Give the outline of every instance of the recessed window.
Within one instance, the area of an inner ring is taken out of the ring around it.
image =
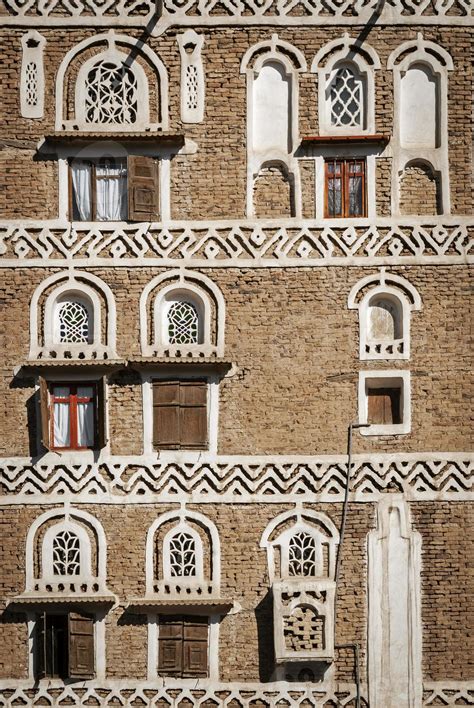
[[[181,678],[208,677],[208,617],[180,616],[170,616],[168,617],[160,617],[159,628],[159,649],[158,672],[159,676],[171,676]]]
[[[361,372],[359,380],[359,418],[360,422],[370,427],[360,429],[362,435],[388,435],[408,433],[411,425],[410,384],[410,375],[408,371],[383,371]]]
[[[67,613],[44,613],[38,617],[36,624],[35,646],[36,678],[88,679],[94,677],[94,622],[92,617],[74,612]]]
[[[154,380],[153,385],[153,442],[155,449],[207,449],[208,445],[207,401],[208,393],[208,385],[206,380]]]
[[[105,447],[105,401],[104,382],[47,382],[41,377],[40,382],[41,414],[42,418],[42,442],[46,448],[58,451],[95,449]]]
[[[353,218],[366,216],[365,160],[351,160],[329,159],[325,163],[325,216],[333,218],[340,217]]]
[[[152,157],[128,156],[128,158],[106,157],[97,160],[75,159],[70,162],[70,209],[71,219],[75,221],[122,221],[126,220],[137,221],[154,220],[159,217],[158,178],[158,169],[156,161]]]

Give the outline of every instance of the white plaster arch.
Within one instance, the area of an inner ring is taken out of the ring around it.
[[[363,360],[386,359],[398,359],[405,360],[410,358],[410,334],[411,312],[420,310],[422,306],[420,295],[414,286],[405,279],[394,274],[385,273],[385,269],[381,269],[380,273],[367,276],[356,283],[351,290],[348,297],[348,308],[359,310],[359,358]],[[401,335],[391,340],[376,341],[371,335],[369,318],[371,305],[378,299],[385,299],[394,303],[399,310],[398,314],[394,312],[394,317],[400,317],[397,324]],[[364,295],[359,299],[359,293],[368,287]]]
[[[201,274],[183,269],[174,269],[153,278],[144,289],[141,295],[139,306],[141,351],[144,356],[162,355],[166,352],[174,354],[178,351],[195,354],[203,354],[209,356],[223,356],[225,340],[225,302],[221,291],[208,277]],[[202,343],[190,345],[169,345],[163,338],[163,327],[160,318],[163,314],[162,304],[167,296],[174,292],[179,293],[182,297],[188,292],[192,300],[199,301],[203,317]],[[155,297],[153,305],[155,341],[151,342],[148,323],[149,302],[151,297]],[[215,342],[211,341],[211,323],[212,311],[209,292],[214,301],[216,311],[215,315],[216,337]]]
[[[68,66],[77,55],[86,49],[95,45],[99,45],[105,42],[109,50],[115,48],[118,43],[135,48],[138,44],[137,39],[123,34],[117,34],[113,29],[107,32],[95,35],[81,41],[66,53],[59,67],[56,79],[56,120],[55,127],[56,131],[68,130],[77,127],[75,120],[63,120],[64,84],[64,79]],[[165,66],[156,54],[145,44],[140,44],[138,51],[147,58],[157,73],[159,81],[160,107],[160,123],[151,123],[146,127],[150,130],[168,130],[168,76]],[[96,131],[98,127],[94,124],[87,124],[87,128]],[[129,129],[136,130],[135,123]],[[108,130],[115,130],[114,125]],[[101,50],[97,56],[103,52]]]
[[[105,534],[101,524],[94,516],[85,511],[69,507],[69,504],[65,506],[47,511],[42,514],[33,522],[28,531],[26,542],[26,553],[25,557],[26,569],[25,592],[34,592],[40,580],[40,585],[44,585],[43,579],[35,578],[34,567],[34,557],[35,541],[39,530],[45,523],[52,519],[58,519],[58,524],[54,525],[53,529],[60,525],[65,524],[76,526],[84,524],[90,527],[95,537],[97,545],[97,577],[93,578],[85,577],[81,575],[78,583],[95,581],[99,591],[106,592],[107,543]],[[61,580],[61,576],[55,576],[55,583]],[[44,540],[42,548],[44,549]]]
[[[78,301],[88,309],[89,321],[92,325],[92,331],[89,337],[89,344],[101,345],[101,305],[100,300],[95,290],[83,283],[81,288],[76,290],[71,288],[68,281],[51,292],[47,298],[44,307],[44,333],[43,338],[46,347],[53,347],[61,344],[59,340],[58,325],[57,319],[60,306],[69,296],[71,300]],[[70,347],[75,345],[69,344],[66,346]]]
[[[178,301],[189,302],[193,304],[197,311],[198,317],[198,339],[197,346],[206,345],[210,344],[211,307],[208,299],[203,293],[201,289],[189,283],[184,287],[176,286],[176,283],[171,283],[159,291],[155,299],[153,307],[153,314],[155,326],[155,346],[162,347],[170,345],[168,330],[168,315],[171,304]],[[187,345],[180,345],[178,346],[184,347]]]
[[[53,526],[49,527],[44,536],[42,544],[41,559],[42,577],[50,579],[54,577],[55,579],[67,577],[72,579],[76,579],[76,575],[67,575],[55,574],[54,569],[53,551],[55,538],[63,531],[67,531],[75,534],[79,538],[80,554],[80,571],[77,575],[81,577],[85,576],[89,578],[92,574],[91,567],[91,548],[89,536],[83,526],[69,520],[64,519]]]
[[[203,558],[203,550],[202,541],[199,535],[187,522],[182,520],[178,525],[171,528],[165,536],[163,540],[162,554],[163,558],[163,576],[164,580],[173,581],[179,580],[181,582],[188,580],[192,583],[204,581]],[[172,575],[171,552],[171,542],[177,535],[183,533],[192,538],[194,545],[194,553],[195,557],[194,566],[194,574],[188,577],[183,575]]]
[[[82,353],[87,357],[95,354],[101,358],[116,358],[116,311],[115,300],[111,290],[105,282],[93,274],[71,269],[53,274],[40,283],[35,290],[31,299],[30,308],[30,346],[29,359],[52,356],[50,349],[54,349],[55,356],[63,354],[65,350],[76,356]],[[54,310],[58,299],[67,293],[83,295],[88,298],[94,310],[93,318],[94,334],[94,341],[90,344],[76,345],[68,343],[60,344],[54,341]],[[56,283],[59,285],[49,295],[44,305],[44,344],[40,346],[39,335],[39,304],[41,296],[45,291]],[[100,291],[103,296],[107,310],[106,342],[101,342],[101,324],[102,310],[100,300],[96,290]]]
[[[271,583],[284,577],[288,580],[288,543],[295,534],[302,530],[312,535],[318,543],[322,543],[323,539],[330,544],[329,553],[329,571],[326,577],[333,578],[335,569],[335,548],[339,542],[339,533],[334,523],[325,514],[297,506],[295,509],[280,514],[268,524],[263,533],[260,542],[260,547],[266,549],[269,575]],[[294,523],[275,538],[271,540],[272,535],[278,527],[293,519]],[[280,573],[275,573],[275,547],[281,548]],[[322,534],[318,527],[322,527],[327,535]],[[296,579],[301,581],[305,579],[300,577]]]
[[[248,49],[243,56],[240,67],[240,72],[243,73],[247,72],[253,56],[257,53],[259,54],[263,53],[259,60],[261,65],[262,60],[266,57],[279,58],[286,55],[291,55],[294,70],[298,72],[307,72],[307,64],[303,53],[291,44],[279,38],[277,34],[273,34],[270,40],[260,41]]]
[[[361,45],[359,41],[345,33],[343,37],[334,40],[323,46],[317,53],[312,63],[311,72],[318,74],[318,106],[320,129],[321,135],[334,135],[343,134],[347,135],[370,134],[375,133],[375,103],[374,72],[380,68],[380,61],[376,52],[371,46],[365,43]],[[335,125],[332,116],[331,88],[336,78],[338,72],[345,68],[349,69],[359,83],[360,99],[360,118],[355,125]]]
[[[418,33],[417,38],[403,43],[392,52],[386,66],[394,72],[394,111],[392,185],[392,213],[398,216],[400,212],[400,179],[406,166],[412,162],[423,162],[430,165],[434,173],[438,173],[443,214],[449,214],[451,206],[450,196],[448,142],[448,72],[454,69],[452,58],[446,50],[435,43],[424,39],[422,33]],[[413,80],[408,78],[411,71],[414,75]]]
[[[77,76],[75,94],[75,118],[78,124],[82,128],[98,130],[137,129],[146,128],[150,122],[149,111],[149,98],[148,81],[144,70],[136,61],[128,63],[127,55],[113,47],[109,47],[108,49],[88,59],[81,67]],[[103,125],[99,122],[87,121],[86,114],[87,97],[86,84],[90,71],[101,62],[110,62],[117,66],[125,66],[132,72],[137,82],[137,115],[135,121],[128,123],[112,123]]]
[[[201,527],[205,533],[209,535],[211,548],[210,578],[202,580],[209,581],[212,586],[213,595],[218,597],[220,592],[221,560],[221,551],[219,535],[216,526],[212,521],[202,514],[187,510],[183,505],[181,508],[162,514],[153,522],[148,531],[146,541],[145,563],[146,585],[146,592],[148,596],[154,594],[155,577],[154,558],[154,547],[156,532],[163,524],[175,521],[176,525],[166,534],[164,541],[171,533],[175,534],[178,527],[189,526],[187,522],[191,521]],[[196,576],[193,583],[200,584]],[[183,578],[176,578],[182,585]],[[169,584],[170,576],[164,582]],[[202,550],[202,543],[200,538],[200,542]]]

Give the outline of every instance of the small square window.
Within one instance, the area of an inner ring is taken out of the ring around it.
[[[359,384],[359,421],[370,426],[361,430],[361,435],[388,435],[409,433],[411,424],[410,387],[410,376],[408,371],[369,371],[360,373]]]
[[[153,385],[153,444],[156,449],[167,449],[200,450],[208,448],[208,384],[206,380],[175,380],[154,380]]]
[[[105,446],[105,383],[103,379],[95,382],[50,382],[40,377],[40,391],[42,434],[42,443],[48,449],[58,451],[99,449]]]
[[[325,216],[329,218],[352,218],[363,217],[367,215],[366,206],[366,177],[365,160],[345,159],[326,159],[325,164]]]

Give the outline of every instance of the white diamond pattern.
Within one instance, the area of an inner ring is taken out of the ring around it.
[[[132,70],[124,65],[108,61],[102,61],[97,63],[89,73],[86,82],[86,107],[85,114],[87,123],[104,124],[133,124],[137,121],[138,101],[138,85],[136,77]]]
[[[54,574],[62,576],[67,575],[80,575],[80,544],[79,537],[72,532],[66,530],[57,534],[53,541],[53,568]]]
[[[174,302],[170,307],[168,313],[168,336],[170,344],[198,344],[198,326],[199,322],[198,313],[195,306],[189,302]]]
[[[330,93],[331,105],[331,125],[339,127],[360,127],[362,122],[362,110],[363,88],[361,80],[357,78],[353,71],[349,67],[345,67],[338,70],[331,81]]]
[[[27,105],[32,106],[36,106],[38,102],[38,74],[36,62],[29,62],[26,66],[25,78],[26,84],[26,101]]]
[[[59,311],[59,334],[61,343],[87,343],[89,338],[89,322],[88,313],[86,307],[79,302],[69,301],[63,304]]]
[[[174,577],[190,577],[196,575],[196,554],[195,541],[191,535],[184,532],[179,532],[170,540],[170,561],[171,575]]]
[[[191,65],[186,68],[186,104],[188,109],[193,110],[197,109],[198,105],[198,75],[197,66]]]
[[[288,567],[290,576],[305,577],[311,577],[316,575],[316,550],[315,539],[309,534],[302,531],[296,534],[290,539],[288,552],[289,558],[289,563]]]

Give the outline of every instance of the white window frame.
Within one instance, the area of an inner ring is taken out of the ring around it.
[[[401,423],[397,424],[370,425],[360,429],[360,433],[365,436],[402,435],[410,433],[411,429],[411,379],[409,370],[378,370],[359,371],[358,396],[358,415],[359,423],[368,424],[368,388],[400,388],[400,405]]]
[[[168,531],[163,540],[162,548],[163,568],[163,580],[186,587],[187,585],[194,586],[198,583],[205,583],[203,564],[203,550],[202,541],[198,533],[183,520],[179,524]],[[171,574],[171,542],[175,536],[183,532],[193,538],[195,546],[195,575],[191,576],[176,576]]]

